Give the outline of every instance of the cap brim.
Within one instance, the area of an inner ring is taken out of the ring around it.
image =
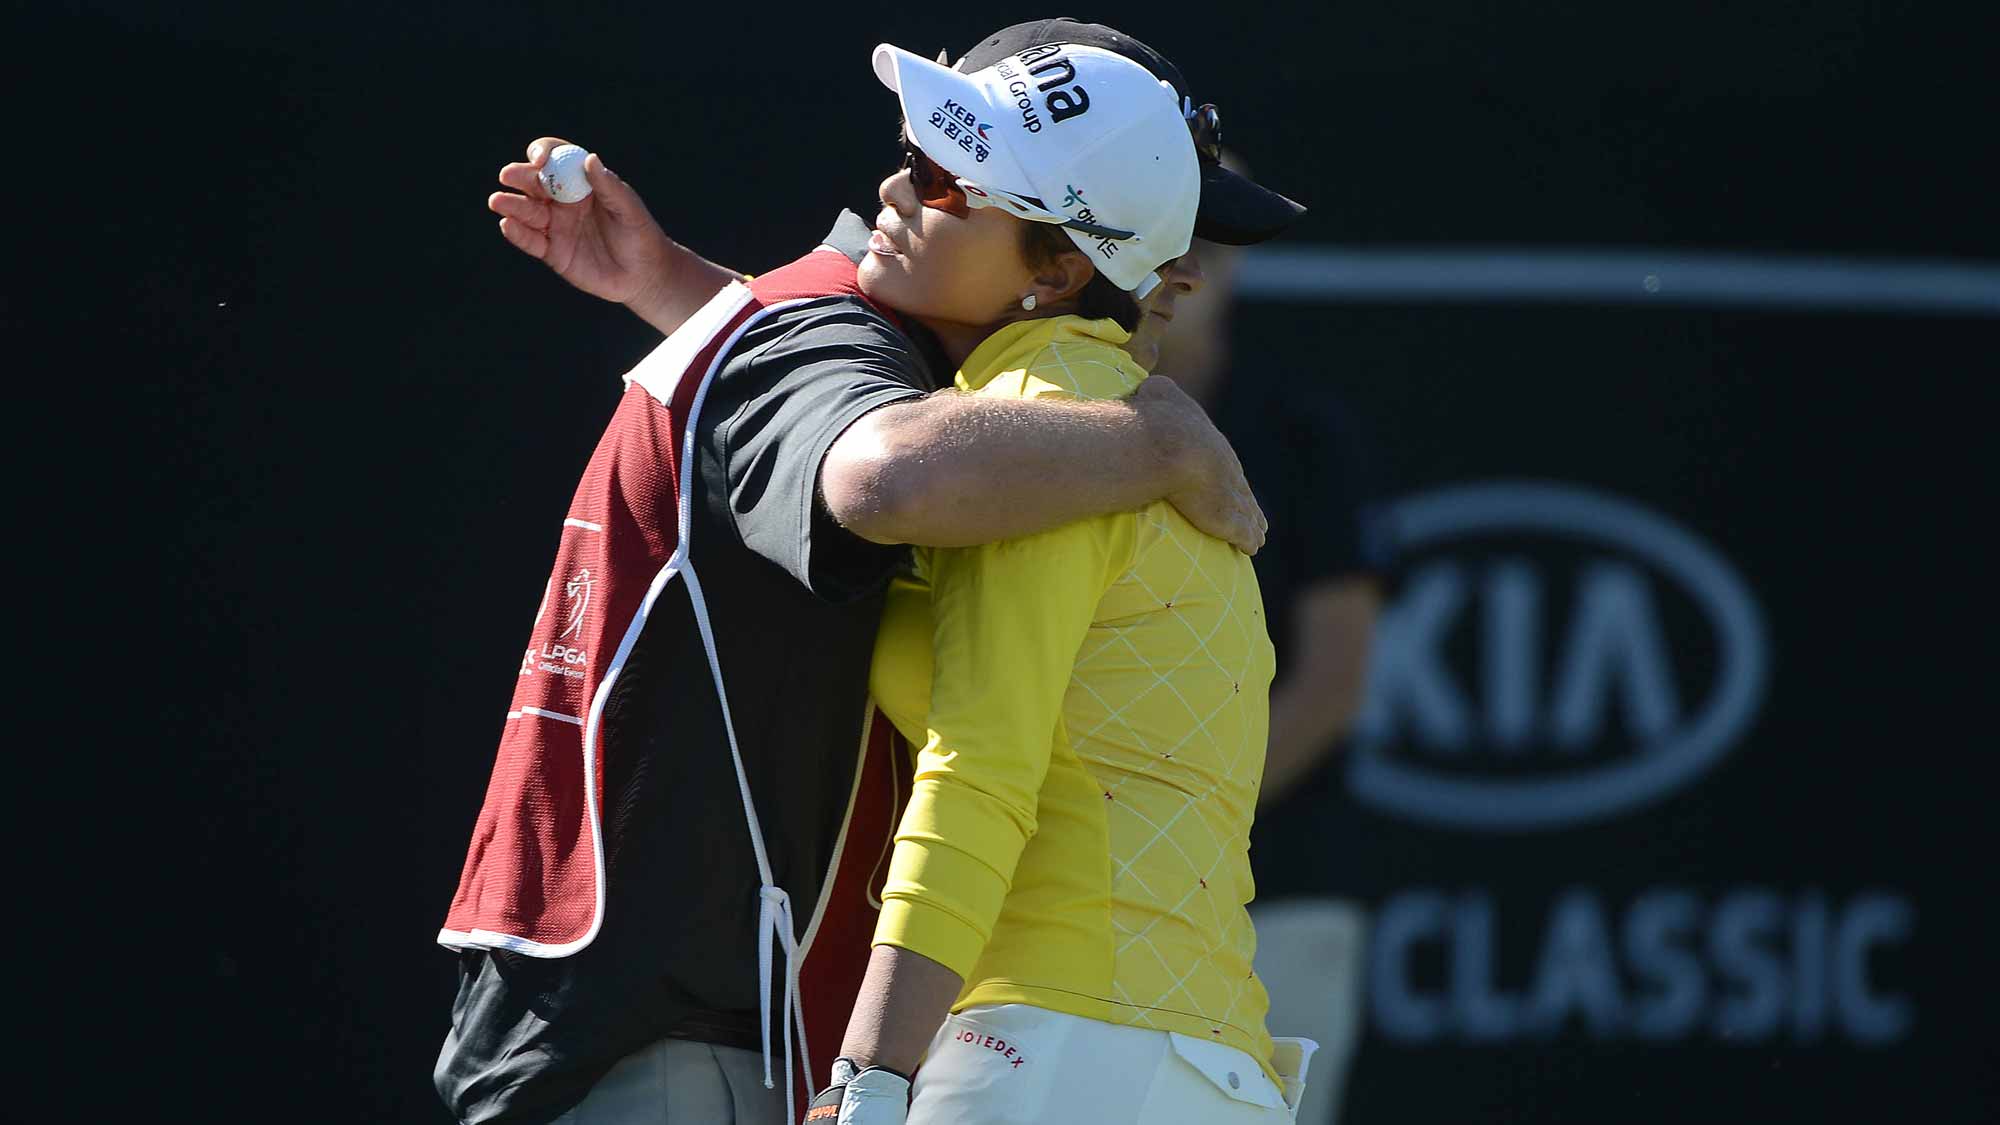
[[[1301,204],[1262,186],[1221,165],[1203,160],[1200,200],[1194,233],[1197,238],[1225,245],[1251,245],[1273,238],[1291,226],[1307,210]]]
[[[897,94],[905,116],[906,134],[915,145],[953,175],[1008,191],[1033,195],[1033,189],[1008,147],[995,137],[982,137],[989,158],[978,162],[962,146],[938,142],[942,139],[933,128],[919,128],[920,123],[929,123],[933,110],[950,100],[971,108],[990,110],[990,102],[979,85],[964,74],[886,43],[876,46],[870,61],[878,81]]]
[[[941,76],[931,75],[932,81],[956,79],[960,83],[964,83],[964,78],[942,66],[928,62],[912,53],[888,44],[877,44],[871,55],[871,64],[875,75],[881,84],[900,95],[904,95],[906,82],[903,71],[907,65],[913,72],[912,77],[922,81],[926,68],[944,72]]]

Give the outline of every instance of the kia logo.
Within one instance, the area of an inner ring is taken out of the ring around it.
[[[1732,749],[1758,711],[1767,679],[1767,646],[1760,611],[1742,579],[1720,555],[1688,530],[1631,502],[1572,486],[1544,482],[1502,481],[1444,488],[1397,502],[1389,513],[1409,570],[1379,624],[1366,706],[1358,720],[1347,780],[1357,800],[1422,823],[1466,829],[1511,831],[1552,828],[1614,815],[1690,784]]]

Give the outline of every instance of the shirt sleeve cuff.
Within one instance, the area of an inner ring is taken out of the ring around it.
[[[980,860],[941,843],[905,839],[897,844],[891,872],[883,893],[883,905],[873,942],[905,948],[948,967],[963,978],[970,976],[991,935],[991,930],[1008,889],[1006,881]]]
[[[950,969],[962,979],[969,979],[986,942],[987,936],[949,912],[931,904],[912,900],[885,899],[874,938],[874,944],[895,946],[917,953]]]

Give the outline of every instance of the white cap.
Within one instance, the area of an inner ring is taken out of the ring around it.
[[[1074,222],[1133,235],[1127,239],[1066,227],[1071,240],[1118,286],[1143,299],[1158,283],[1157,269],[1188,251],[1200,198],[1201,176],[1192,138],[1174,89],[1128,58],[1099,48],[1061,44],[1036,47],[966,75],[884,43],[875,49],[872,66],[880,82],[898,93],[910,138],[923,152],[958,179],[976,204],[1001,206],[1024,219],[1056,223]]]

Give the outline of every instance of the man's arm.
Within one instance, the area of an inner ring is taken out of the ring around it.
[[[1164,498],[1199,529],[1253,554],[1262,546],[1268,525],[1234,453],[1200,406],[1165,377],[1153,376],[1126,401],[1006,400],[947,391],[873,410],[840,434],[821,465],[820,489],[827,508],[842,526],[869,541],[955,548],[1024,536],[1089,517],[1133,510]],[[995,487],[996,482],[1021,483],[1030,487]]]
[[[1374,625],[1381,599],[1379,584],[1372,576],[1354,575],[1315,582],[1300,593],[1292,606],[1295,656],[1271,695],[1269,742],[1259,804],[1266,807],[1289,792],[1326,754],[1353,721],[1363,702]]]
[[[1168,381],[1155,376],[1128,403],[1003,402],[945,393],[870,414],[841,437],[827,458],[820,484],[826,505],[840,525],[870,541],[958,547],[1033,533],[1082,518],[1139,508],[1165,498],[1199,529],[1253,553],[1262,545],[1266,525],[1234,454],[1198,406]],[[584,164],[593,194],[577,204],[554,203],[536,174],[562,138],[543,137],[529,143],[526,161],[506,164],[498,179],[513,192],[494,192],[487,201],[508,241],[584,291],[625,305],[663,334],[669,334],[739,273],[709,261],[668,238],[635,191],[592,152]],[[992,489],[999,479],[1062,482],[1062,488]]]

